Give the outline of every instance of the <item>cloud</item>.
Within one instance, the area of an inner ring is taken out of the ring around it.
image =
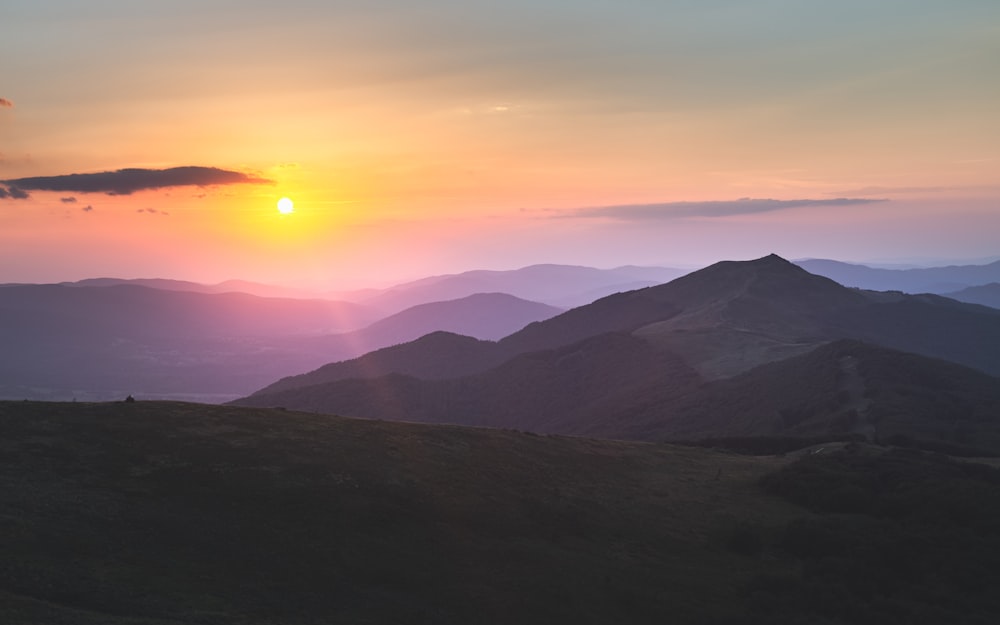
[[[111,195],[129,195],[138,191],[181,186],[202,186],[271,183],[271,180],[255,177],[244,173],[211,167],[185,166],[159,170],[131,168],[105,172],[22,178],[0,181],[7,185],[7,192],[11,193],[15,190],[24,193],[31,191],[46,191],[88,193],[105,193]]]
[[[92,205],[88,205],[80,209],[84,212],[89,212],[93,211],[93,207]]]
[[[845,195],[890,194],[927,193],[932,193],[952,191],[957,190],[953,187],[895,187],[869,186],[849,191],[844,191],[838,194]]]
[[[13,186],[7,187],[0,186],[0,199],[26,199],[29,197],[27,192]]]
[[[71,197],[64,197],[60,198],[60,202],[65,203],[74,203],[78,202],[76,197],[69,196]]]
[[[14,106],[13,102],[5,98],[0,97],[0,108],[13,108]]]
[[[160,210],[157,210],[153,208],[142,208],[135,211],[138,213],[157,214],[165,216],[169,215],[169,212]]]
[[[884,199],[854,198],[783,200],[743,198],[736,200],[681,202],[608,206],[579,209],[565,216],[572,217],[608,217],[625,221],[655,221],[689,217],[724,217],[771,212],[802,207],[820,207],[861,205],[889,201]]]

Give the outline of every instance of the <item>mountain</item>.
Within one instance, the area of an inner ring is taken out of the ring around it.
[[[480,294],[458,300],[423,305],[371,323],[374,312],[356,304],[318,300],[260,298],[242,293],[208,294],[125,285],[99,287],[37,285],[0,288],[0,337],[7,348],[0,356],[0,398],[109,399],[131,394],[153,397],[224,401],[243,395],[280,376],[312,369],[328,361],[356,357],[369,351],[412,340],[435,330],[453,330],[485,338],[506,335],[530,322],[557,314],[559,309],[503,294]],[[342,331],[360,325],[365,327],[346,333]]]
[[[869,292],[846,288],[773,255],[753,261],[720,263],[662,285],[608,297],[531,325],[493,344],[438,334],[282,381],[237,402],[241,405],[287,407],[352,416],[512,427],[536,431],[648,439],[666,436],[670,431],[665,423],[688,413],[680,409],[702,401],[713,380],[724,380],[813,350],[843,337],[963,364],[993,375],[1000,373],[1000,312],[935,296]],[[649,415],[658,415],[656,424],[649,423]]]
[[[945,294],[945,296],[962,302],[978,304],[988,306],[994,308],[1000,308],[1000,282],[993,282],[993,283],[970,287],[954,292]]]
[[[854,434],[873,440],[895,440],[901,437],[943,447],[973,447],[1000,453],[1000,378],[953,363],[845,339],[831,342],[803,355],[767,364],[728,379],[709,382],[690,395],[633,412],[628,418],[638,438],[659,439],[768,436],[773,437],[814,437]]]
[[[139,286],[164,290],[183,291],[211,294],[240,292],[262,297],[304,299],[323,299],[318,294],[309,291],[242,280],[230,280],[215,284],[205,284],[187,281],[168,279],[131,279],[109,278],[94,278],[70,282],[59,283],[63,286],[80,287],[101,287],[126,285]]]
[[[507,271],[476,270],[463,273],[429,277],[395,286],[355,300],[388,313],[392,313],[424,303],[457,299],[478,293],[502,292],[524,299],[564,308],[582,305],[609,294],[666,282],[686,273],[683,269],[626,266],[613,269],[600,269],[577,266],[545,264]]]
[[[459,299],[417,305],[373,323],[362,330],[354,332],[351,341],[358,341],[364,344],[378,344],[368,350],[413,340],[431,332],[442,330],[486,340],[496,340],[515,332],[530,323],[540,321],[562,313],[563,309],[523,299],[503,293],[478,293]]]
[[[0,398],[110,398],[133,394],[181,396],[211,401],[230,399],[292,371],[314,368],[330,358],[321,344],[305,338],[341,332],[369,324],[375,313],[357,304],[319,300],[263,298],[241,293],[208,294],[124,285],[101,287],[73,287],[57,285],[0,286]]]
[[[1000,608],[995,589],[1000,582],[1000,475],[995,468],[934,455],[862,445],[830,444],[784,455],[755,457],[698,448],[536,435],[510,431],[353,420],[303,413],[164,402],[53,403],[0,401],[0,522],[0,622],[34,625],[234,624],[433,623],[437,625],[523,623],[750,625],[757,623],[989,623]]]
[[[811,273],[828,277],[845,286],[881,291],[890,291],[895,290],[910,293],[926,293],[945,294],[970,286],[977,286],[1000,281],[1000,260],[984,265],[957,265],[942,267],[899,269],[874,268],[862,265],[823,259],[809,259],[795,262]]]

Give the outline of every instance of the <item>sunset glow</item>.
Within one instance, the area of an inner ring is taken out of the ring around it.
[[[1000,93],[994,71],[1000,62],[1000,3],[971,0],[935,3],[598,2],[579,7],[557,2],[381,3],[376,7],[304,2],[240,5],[184,1],[159,9],[144,3],[17,3],[0,10],[0,58],[5,59],[0,96],[0,281],[64,281],[100,275],[221,281],[233,277],[334,288],[479,268],[506,269],[537,263],[698,266],[723,258],[822,256],[852,261],[978,260],[999,255],[995,232],[1000,232]],[[262,253],[282,251],[280,263]]]

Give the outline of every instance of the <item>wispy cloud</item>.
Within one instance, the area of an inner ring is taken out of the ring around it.
[[[583,208],[561,215],[565,217],[606,217],[626,221],[654,221],[693,217],[703,217],[716,218],[772,212],[800,207],[827,207],[850,206],[884,202],[889,200],[866,198],[806,199],[790,200],[743,198],[736,200],[706,201],[623,205]]]
[[[837,195],[857,195],[880,194],[898,194],[921,193],[934,193],[952,191],[957,190],[953,187],[935,186],[918,187],[920,186],[899,187],[877,186],[870,186],[837,193]]]
[[[5,98],[0,97],[0,108],[13,108],[14,106],[13,102]]]
[[[7,194],[0,197],[26,198],[29,191],[43,191],[89,193],[105,193],[111,195],[129,195],[138,191],[181,186],[206,186],[269,183],[273,181],[239,172],[210,167],[185,166],[159,170],[132,168],[104,172],[21,178],[1,181],[7,188],[0,187],[0,191]]]
[[[144,213],[156,215],[156,214],[165,216],[169,216],[169,212],[152,208],[140,208],[142,209],[137,209],[136,213]]]
[[[80,209],[84,212],[88,212],[88,213],[94,210],[92,205],[88,205]]]
[[[64,197],[60,198],[60,202],[65,203],[76,203],[78,198],[71,196],[68,197]]]

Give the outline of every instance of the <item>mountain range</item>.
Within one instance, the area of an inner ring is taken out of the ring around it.
[[[602,269],[569,265],[541,264],[505,271],[479,270],[429,277],[396,285],[387,289],[366,291],[355,293],[339,293],[340,297],[389,313],[424,303],[456,299],[479,293],[503,292],[527,300],[540,302],[560,308],[569,308],[586,304],[610,294],[667,282],[688,272],[677,268],[625,266],[611,269]]]
[[[236,403],[241,405],[285,407],[363,417],[510,427],[535,431],[649,440],[706,435],[709,429],[724,433],[854,432],[870,437],[883,434],[876,425],[888,423],[885,411],[920,407],[921,393],[909,393],[911,400],[872,404],[870,396],[894,391],[881,363],[917,359],[916,369],[928,380],[964,379],[958,387],[980,390],[959,393],[941,381],[943,397],[962,397],[941,414],[960,415],[961,427],[939,427],[934,436],[950,440],[967,439],[997,398],[990,391],[1000,370],[1000,311],[930,295],[910,295],[849,289],[773,255],[753,261],[721,262],[663,285],[612,295],[529,326],[496,342],[486,342],[440,333],[280,381]],[[795,392],[775,392],[775,401],[759,403],[760,424],[752,428],[738,422],[759,407],[750,403],[741,411],[719,411],[711,429],[697,425],[705,405],[729,405],[749,389],[780,388],[800,373],[817,378],[800,387],[812,388],[821,383],[836,400],[817,407]],[[822,382],[825,371],[839,383]]]
[[[968,287],[1000,282],[1000,260],[981,265],[954,265],[939,267],[896,269],[879,268],[825,259],[808,259],[795,262],[811,273],[828,277],[846,286],[879,291],[897,290],[909,293],[924,293],[947,294]]]
[[[117,283],[109,286],[21,285],[0,287],[0,397],[40,399],[107,399],[130,395],[222,402],[247,393],[279,377],[318,366],[333,359],[350,358],[381,347],[408,341],[435,330],[448,329],[487,339],[511,333],[528,322],[553,316],[559,309],[501,294],[484,294],[449,302],[427,304],[384,318],[368,307],[348,302],[260,297],[244,293],[204,293]]]

